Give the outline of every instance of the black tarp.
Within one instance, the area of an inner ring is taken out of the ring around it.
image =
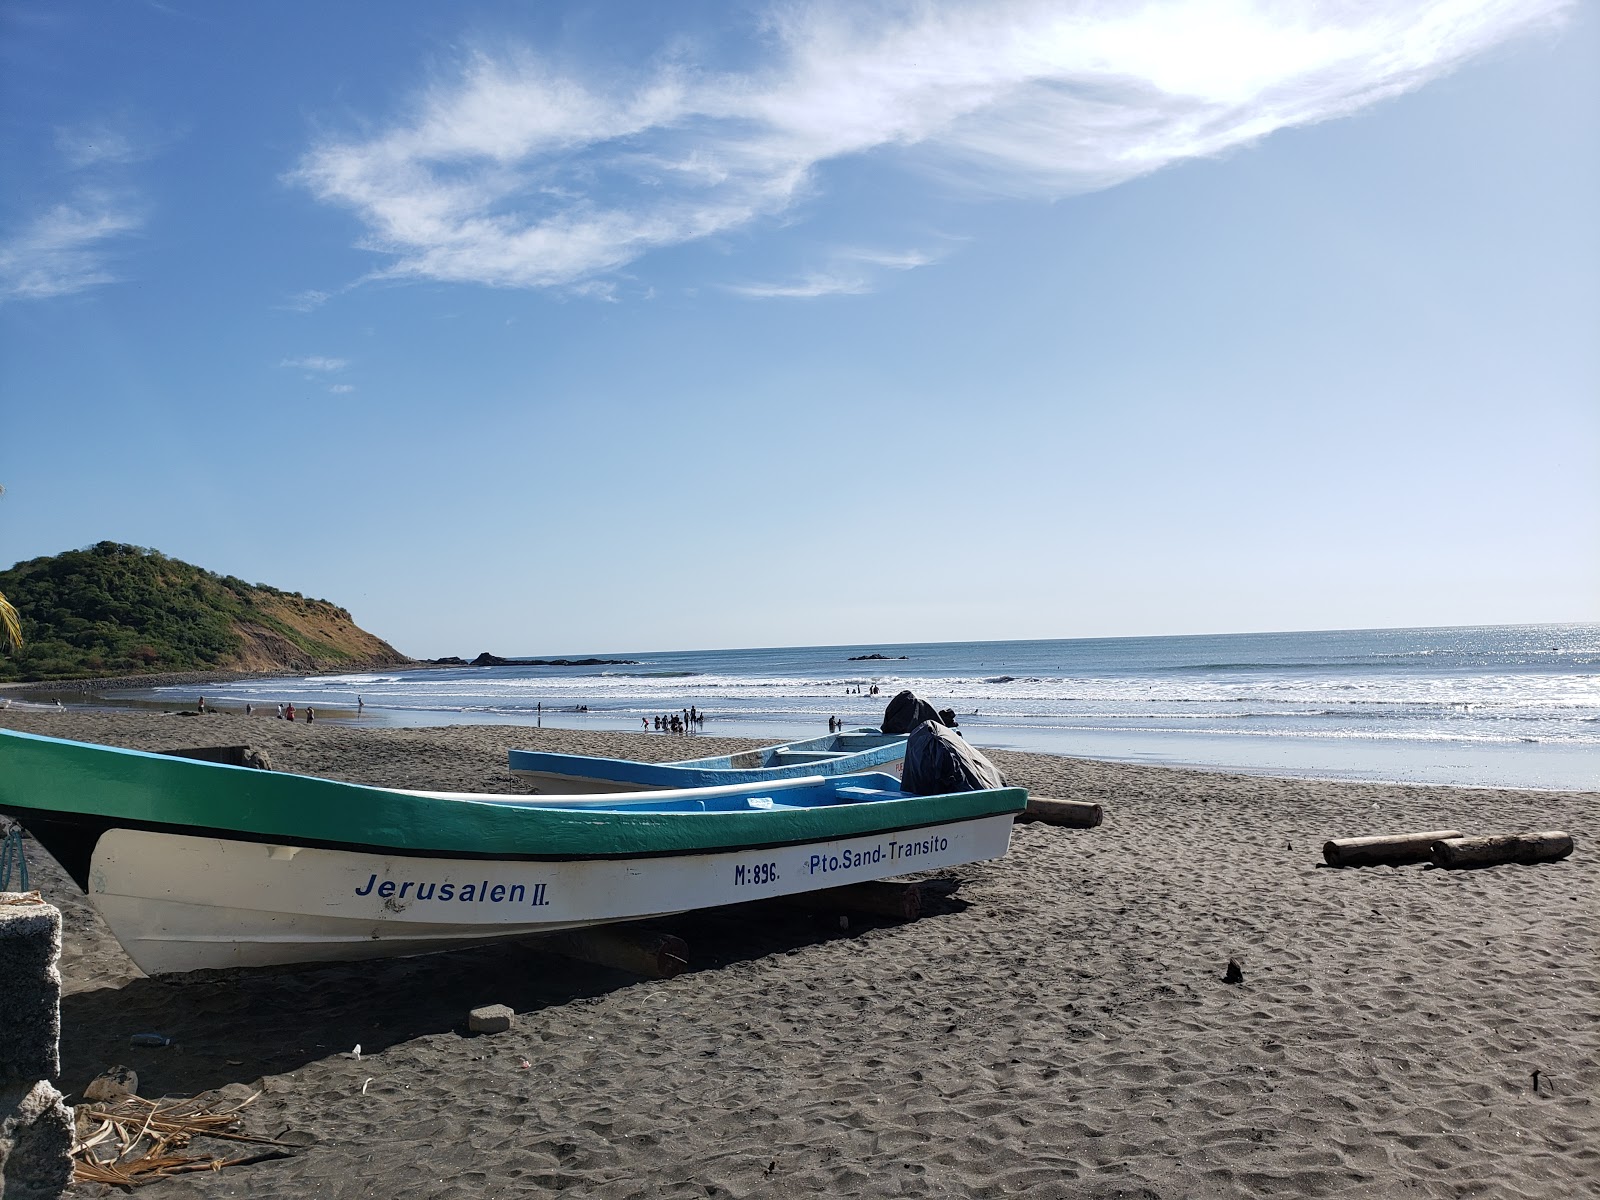
[[[908,734],[922,722],[928,720],[939,721],[939,714],[930,703],[918,697],[910,690],[903,690],[892,698],[887,707],[880,730],[886,734]]]
[[[908,739],[901,778],[903,791],[919,795],[929,795],[1004,787],[1004,778],[998,768],[957,734],[937,720],[925,720],[912,730]]]

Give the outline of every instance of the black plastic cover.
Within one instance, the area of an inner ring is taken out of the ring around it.
[[[913,730],[908,738],[902,774],[902,790],[917,796],[1005,787],[1004,777],[998,768],[957,734],[937,720],[924,720]]]
[[[893,696],[886,709],[881,729],[884,734],[906,734],[915,729],[921,722],[929,720],[939,721],[939,714],[928,701],[918,698],[911,690],[904,690]]]

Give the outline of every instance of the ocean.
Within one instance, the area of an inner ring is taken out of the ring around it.
[[[1476,786],[1600,789],[1600,624],[1583,624],[655,652],[602,652],[591,657],[633,661],[607,666],[444,668],[269,679],[206,686],[207,703],[229,707],[315,706],[320,718],[399,726],[504,722],[574,728],[640,730],[651,716],[693,707],[707,714],[703,733],[778,739],[823,735],[831,715],[850,725],[876,725],[892,695],[907,687],[939,707],[955,709],[962,731],[975,745],[1123,761],[1281,775]],[[194,688],[154,690],[128,699],[193,704]]]

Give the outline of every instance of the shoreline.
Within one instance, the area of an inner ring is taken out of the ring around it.
[[[1600,794],[1386,786],[1227,775],[997,751],[990,755],[1013,781],[1039,794],[1103,803],[1106,821],[1093,831],[1019,825],[1007,858],[939,872],[941,893],[914,923],[852,918],[848,930],[796,908],[736,907],[652,921],[689,943],[691,970],[671,980],[646,981],[519,944],[375,963],[145,979],[81,896],[31,841],[34,882],[63,912],[62,1080],[70,1099],[112,1063],[135,1068],[143,1096],[262,1093],[247,1113],[246,1133],[304,1132],[314,1144],[296,1157],[164,1181],[162,1196],[355,1199],[372,1195],[449,1200],[561,1190],[605,1198],[818,1196],[1271,1198],[1346,1195],[1456,1197],[1464,1190],[1557,1200],[1600,1179],[1599,941],[1593,897],[1600,894]],[[507,745],[670,759],[689,738],[502,726],[383,728],[262,721],[241,738],[239,718],[0,711],[0,726],[149,749],[250,740],[284,770],[435,790],[516,790],[504,766]],[[1324,838],[1453,826],[1472,832],[1566,827],[1578,841],[1574,856],[1557,863],[1452,872],[1417,867],[1332,870],[1320,865]],[[468,1037],[467,1009],[504,1002],[518,1014],[509,1034]],[[129,1046],[141,1031],[175,1038],[167,1049]],[[1222,981],[1229,958],[1242,964],[1242,984]],[[697,749],[744,741],[692,738]]]
[[[1325,760],[1327,755],[1359,756],[1362,746],[1342,743],[1326,744],[1307,738],[1298,749],[1303,756],[1323,758],[1321,767],[1299,767],[1204,760],[1195,751],[1207,741],[1202,735],[1185,741],[1153,735],[1135,750],[1131,734],[1119,739],[1128,745],[1121,753],[1084,745],[1057,747],[1036,743],[1015,745],[1014,731],[977,725],[961,727],[962,734],[986,753],[1014,753],[1228,776],[1237,775],[1289,781],[1368,784],[1386,787],[1444,787],[1574,794],[1590,790],[1580,784],[1504,779],[1464,782],[1456,778],[1411,778],[1355,772],[1341,773]],[[0,696],[43,698],[150,689],[276,679],[310,679],[348,674],[349,668],[312,675],[293,670],[267,676],[257,672],[204,672],[72,681],[72,688],[47,683],[0,684]],[[534,730],[546,729],[598,735],[638,733],[632,725],[605,725],[612,717],[608,710],[584,711],[579,718],[572,710],[550,707],[537,716],[529,712],[502,715],[489,711],[472,713],[487,727]],[[472,723],[455,721],[398,721],[379,703],[363,711],[345,704],[316,704],[321,722],[389,729],[447,729]],[[820,731],[791,722],[772,722],[770,728],[736,732],[696,731],[693,738],[729,738],[746,745],[764,745],[818,735]],[[73,711],[101,713],[183,711],[166,707],[166,701],[122,699],[102,695],[102,705],[71,703]],[[1556,778],[1588,780],[1587,755],[1561,747],[1543,773]],[[241,701],[212,701],[210,715],[245,718]],[[388,672],[455,669],[456,664],[419,663],[370,669]],[[1480,772],[1490,759],[1492,748],[1472,747]],[[1272,747],[1280,756],[1294,741],[1280,738]],[[986,743],[989,738],[1013,738],[1011,745],[1002,747]],[[1164,756],[1150,751],[1165,744],[1178,748]],[[1441,776],[1449,769],[1429,759],[1430,763]],[[1446,744],[1440,753],[1458,753],[1460,748]],[[1578,753],[1576,765],[1561,763]],[[667,758],[694,754],[684,750]],[[49,704],[37,703],[38,709],[49,710]],[[1195,757],[1184,757],[1185,748]],[[1081,743],[1083,734],[1072,735]]]
[[[411,661],[401,664],[356,664],[317,670],[285,669],[274,671],[221,670],[130,675],[52,681],[22,681],[0,682],[0,690],[28,693],[47,693],[78,694],[102,691],[127,691],[153,688],[233,682],[261,679],[326,677],[360,671],[405,671],[446,668],[430,662]]]

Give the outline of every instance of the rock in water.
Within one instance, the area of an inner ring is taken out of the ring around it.
[[[1242,983],[1243,979],[1242,968],[1236,959],[1229,959],[1223,982],[1236,985]]]

